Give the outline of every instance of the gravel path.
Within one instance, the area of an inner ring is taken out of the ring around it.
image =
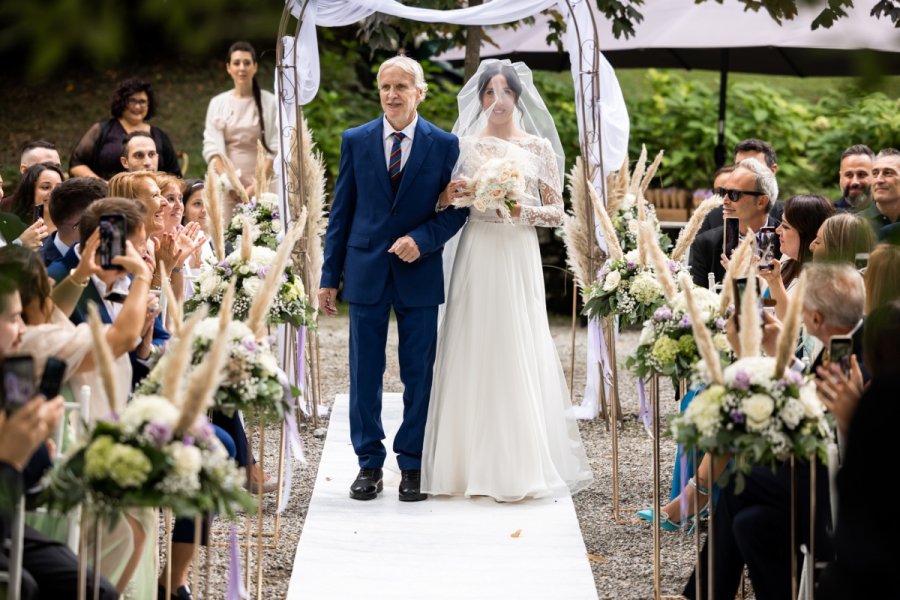
[[[575,496],[574,501],[599,596],[603,599],[652,599],[652,533],[649,525],[634,521],[634,510],[649,506],[651,501],[652,464],[651,441],[637,419],[636,380],[620,367],[620,391],[625,419],[619,434],[619,471],[621,516],[626,523],[618,525],[612,519],[611,456],[610,434],[600,421],[580,422],[582,437],[596,477],[592,486]],[[307,464],[293,467],[293,495],[281,520],[279,548],[264,550],[265,598],[284,598],[287,592],[295,551],[303,525],[324,440],[315,436],[311,424],[300,423]],[[348,323],[345,313],[338,318],[322,320],[320,324],[321,383],[323,404],[330,407],[335,395],[348,391],[347,347]],[[675,533],[662,533],[662,593],[671,595],[679,593],[692,567],[694,558],[694,537]],[[223,598],[226,584],[227,550],[215,547],[211,554],[210,598]],[[571,324],[560,318],[550,324],[567,375],[571,364]],[[579,327],[576,332],[575,403],[580,401],[585,376],[586,328]],[[389,336],[387,368],[384,391],[401,391],[396,352],[396,329],[392,323]],[[661,438],[663,494],[668,496],[675,444],[665,432]],[[276,473],[278,429],[269,427],[266,433],[267,441],[266,472]],[[620,364],[634,350],[638,335],[635,330],[620,334],[618,349]],[[665,381],[662,385],[661,403],[664,419],[677,410],[671,385]],[[275,494],[265,496],[266,528],[271,529],[275,505]],[[226,537],[221,532],[212,539],[225,542]],[[320,421],[319,427],[327,429],[327,418]],[[256,565],[254,560],[252,571],[255,582]]]

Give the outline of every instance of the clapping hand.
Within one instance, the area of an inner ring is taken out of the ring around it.
[[[175,264],[176,268],[181,268],[186,260],[201,248],[206,241],[206,237],[200,226],[197,222],[191,222],[176,233],[174,240],[175,246],[180,252],[179,256],[180,262]]]

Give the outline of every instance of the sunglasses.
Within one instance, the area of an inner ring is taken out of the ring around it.
[[[762,192],[738,190],[723,188],[720,187],[713,190],[715,194],[724,198],[727,197],[730,201],[735,202],[739,201],[744,195],[748,195],[756,197],[763,196],[766,194]]]

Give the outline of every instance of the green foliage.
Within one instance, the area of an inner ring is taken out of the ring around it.
[[[727,104],[725,144],[728,155],[738,141],[751,137],[767,140],[775,147],[778,157],[779,197],[785,198],[798,193],[823,193],[833,195],[836,185],[839,156],[848,145],[864,143],[875,149],[897,145],[897,133],[900,129],[900,101],[879,93],[860,96],[858,91],[848,87],[829,91],[817,102],[790,96],[767,84],[757,81],[739,83],[729,86]],[[650,93],[628,102],[631,121],[630,154],[636,157],[643,142],[650,148],[664,148],[666,153],[660,172],[664,187],[674,186],[688,189],[709,188],[715,168],[713,153],[716,141],[716,117],[718,109],[718,92],[706,85],[675,74],[650,69],[645,80]]]

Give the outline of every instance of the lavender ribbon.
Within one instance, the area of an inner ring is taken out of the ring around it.
[[[240,575],[241,571],[241,563],[240,552],[238,544],[236,526],[232,524],[230,528],[229,559],[228,578],[226,596],[226,600],[241,600],[247,597],[247,593]]]
[[[292,464],[294,455],[298,456],[301,463],[306,463],[295,415],[296,407],[295,399],[285,378],[283,382],[284,392],[288,406],[288,410],[285,415],[283,423],[285,461],[282,472],[282,490],[281,499],[277,511],[278,515],[284,511],[289,501],[292,487]],[[297,333],[297,341],[298,345],[296,367],[295,373],[298,379],[298,387],[301,391],[301,394],[305,393],[305,381],[304,374],[306,326],[302,326]]]
[[[648,435],[652,436],[651,429],[651,425],[652,415],[651,410],[646,398],[645,384],[643,379],[639,378],[638,381],[639,416]]]
[[[606,397],[610,398],[612,373],[604,336],[603,328],[598,319],[590,319],[588,325],[588,345],[587,360],[588,366],[583,401],[576,413],[577,417],[583,419],[595,419],[599,413],[599,385],[604,385]],[[598,380],[598,373],[594,367],[599,361],[602,371],[602,382]]]

